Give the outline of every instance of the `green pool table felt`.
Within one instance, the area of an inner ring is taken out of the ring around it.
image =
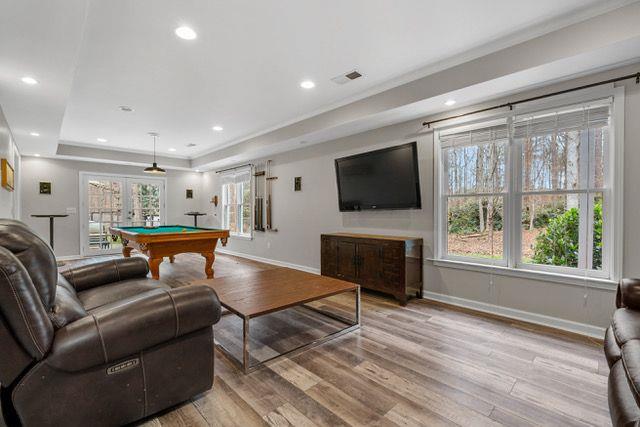
[[[122,230],[133,233],[146,234],[171,233],[184,233],[182,232],[193,233],[210,231],[214,231],[217,229],[203,228],[190,226],[172,225],[167,226],[161,226],[152,228],[138,227],[117,227]]]

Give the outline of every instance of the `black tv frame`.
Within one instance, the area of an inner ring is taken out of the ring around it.
[[[386,148],[335,159],[335,166],[338,194],[339,208],[340,212],[351,212],[367,210],[405,210],[422,209],[421,202],[421,194],[418,163],[417,148],[417,141],[407,143]],[[401,148],[405,148],[409,146],[412,148],[414,171],[417,199],[415,205],[395,205],[391,206],[381,205],[375,205],[375,207],[363,207],[348,209],[345,208],[342,200],[340,181],[340,174],[338,164],[340,161],[358,158],[367,157],[371,155],[389,151],[393,151]]]

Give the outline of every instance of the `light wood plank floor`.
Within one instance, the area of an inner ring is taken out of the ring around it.
[[[144,422],[144,426],[222,426],[285,425],[304,426],[380,425],[389,426],[448,425],[571,426],[610,425],[606,392],[608,370],[601,347],[597,344],[541,329],[488,318],[415,299],[403,308],[390,299],[364,292],[362,303],[362,329],[276,363],[244,376],[220,353],[216,351],[214,388],[184,404]],[[252,330],[253,356],[259,359],[295,346],[337,327],[302,309],[292,309],[256,320]],[[161,278],[173,286],[186,286],[203,278],[201,257],[194,255],[178,255],[175,264],[161,264]],[[239,280],[260,270],[280,268],[226,255],[218,255],[214,265],[216,277],[236,276]],[[240,347],[240,321],[233,316],[226,316],[215,327],[216,338],[238,351]],[[353,308],[353,298],[338,296],[320,302],[323,307],[347,313]]]

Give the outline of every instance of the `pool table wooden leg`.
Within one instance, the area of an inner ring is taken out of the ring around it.
[[[205,267],[205,271],[207,278],[208,279],[212,279],[214,275],[213,268],[212,268],[215,258],[215,256],[213,252],[207,252],[205,253],[201,253],[201,254],[206,260]]]
[[[163,260],[163,258],[149,258],[148,262],[152,276],[153,279],[158,280],[159,280],[159,267]]]
[[[122,252],[124,257],[129,257],[131,256],[131,252],[133,248],[128,246],[123,246],[122,248]]]

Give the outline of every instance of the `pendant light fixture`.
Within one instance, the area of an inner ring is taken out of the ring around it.
[[[153,137],[153,163],[151,167],[144,168],[144,172],[150,174],[163,175],[167,172],[166,171],[158,166],[156,162],[156,141],[158,136],[159,136],[157,132],[150,132],[147,134]]]

